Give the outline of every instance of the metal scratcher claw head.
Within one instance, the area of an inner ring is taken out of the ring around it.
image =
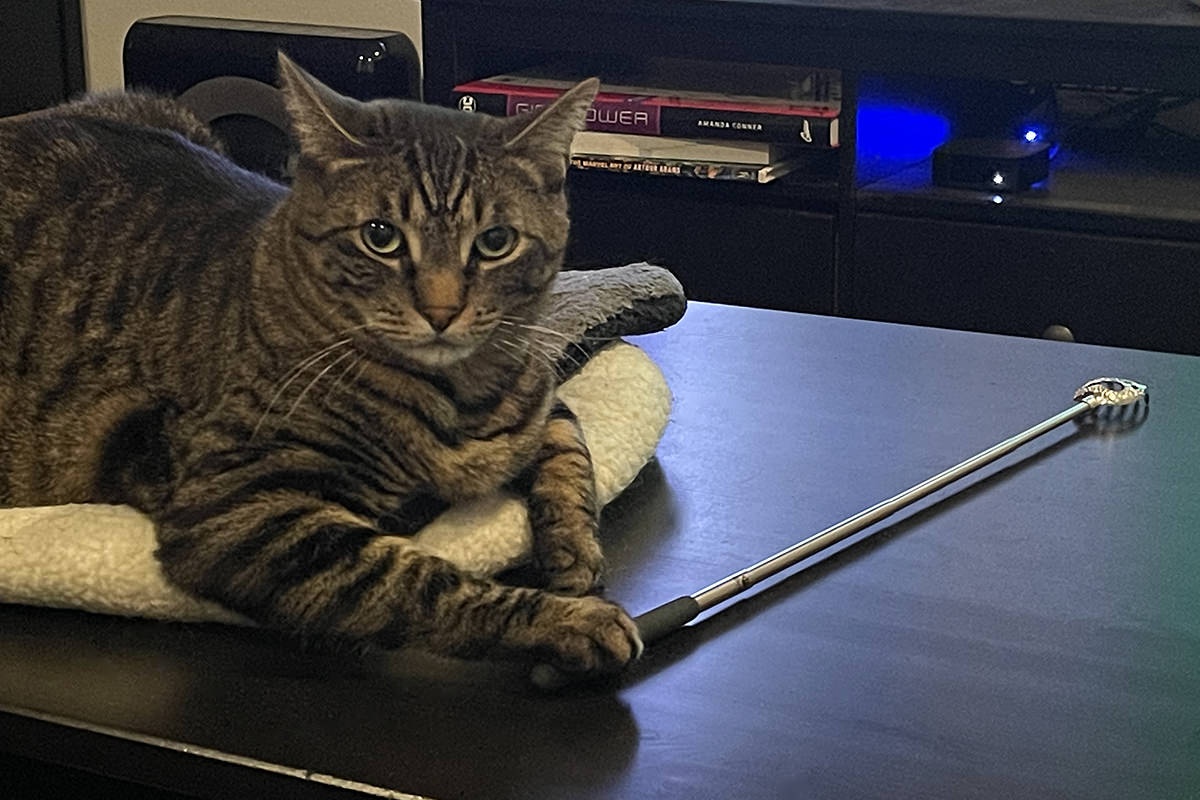
[[[1148,390],[1146,385],[1125,379],[1108,377],[1092,379],[1075,391],[1074,400],[1078,402],[1086,402],[1094,408],[1102,406],[1128,406],[1144,401],[1148,402]]]
[[[1082,386],[1074,393],[1074,401],[1088,404],[1094,411],[1076,420],[1078,424],[1107,432],[1115,432],[1135,427],[1147,418],[1149,406],[1149,395],[1147,386],[1127,379],[1105,377],[1093,379]]]

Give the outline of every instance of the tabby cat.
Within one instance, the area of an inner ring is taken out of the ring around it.
[[[232,165],[204,126],[171,100],[135,94],[96,97],[0,122],[0,504],[130,503],[154,519],[163,573],[176,585],[274,628],[356,646],[414,646],[457,657],[524,656],[576,672],[612,672],[638,656],[641,646],[634,624],[620,607],[592,594],[601,565],[591,462],[573,414],[553,396],[554,368],[539,353],[531,325],[561,264],[568,228],[564,183],[569,146],[597,90],[596,80],[583,81],[534,118],[499,119],[395,100],[360,102],[339,95],[280,54],[280,82],[300,153],[291,189]],[[473,576],[391,534],[412,533],[444,506],[506,487],[526,496],[544,587],[512,586]]]

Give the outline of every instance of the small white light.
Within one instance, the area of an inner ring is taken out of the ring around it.
[[[1028,129],[1024,134],[1024,140],[1029,143],[1033,143],[1039,139],[1039,135],[1037,131],[1032,129]]]
[[[998,194],[991,196],[991,201],[995,204],[1001,204],[1003,201],[1003,197]]]
[[[992,183],[995,185],[1000,186],[1004,184],[1006,179],[1003,173],[996,171],[992,177]]]

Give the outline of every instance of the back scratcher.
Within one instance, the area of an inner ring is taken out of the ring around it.
[[[1003,456],[1035,438],[1071,420],[1093,412],[1132,421],[1147,409],[1149,400],[1147,386],[1129,380],[1114,378],[1097,378],[1083,385],[1074,394],[1075,405],[1001,442],[890,498],[868,508],[744,569],[730,575],[694,593],[673,599],[634,618],[644,646],[649,645],[688,623],[702,612],[736,596],[758,583],[852,535]],[[531,671],[531,681],[542,689],[560,688],[569,682],[569,678],[549,664],[539,664]]]

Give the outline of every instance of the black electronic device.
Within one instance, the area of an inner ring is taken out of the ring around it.
[[[324,83],[343,94],[362,100],[384,97],[421,98],[420,64],[413,42],[404,34],[390,31],[193,17],[169,16],[141,20],[131,27],[124,42],[123,61],[126,87],[145,88],[178,96],[225,142],[233,159],[243,166],[281,180],[290,179],[293,150],[277,80],[277,51],[282,51]]]
[[[1043,141],[1028,142],[1010,139],[968,138],[950,140],[933,150],[933,182],[936,186],[975,189],[999,194],[1025,190],[1048,177],[1051,145]]]

